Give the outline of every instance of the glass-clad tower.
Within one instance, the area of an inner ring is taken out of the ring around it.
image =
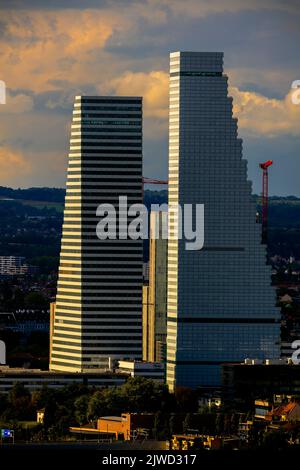
[[[50,366],[51,370],[74,371],[82,371],[94,369],[105,369],[111,364],[110,360],[126,358],[135,359],[142,359],[142,273],[143,253],[142,240],[119,239],[117,229],[117,239],[100,240],[96,234],[96,227],[100,219],[96,214],[97,207],[102,203],[114,204],[118,216],[119,196],[127,196],[128,205],[142,202],[142,99],[138,97],[113,97],[77,96],[75,100],[71,136],[61,251],[57,294],[51,339],[51,357]],[[129,216],[127,222],[121,221],[123,225],[131,222]]]
[[[169,205],[204,204],[205,226],[205,238],[203,250],[197,251],[186,251],[184,240],[170,239],[168,245],[168,275],[167,380],[171,389],[177,386],[219,386],[221,377],[220,363],[240,361],[246,358],[279,358],[280,314],[275,305],[275,293],[271,283],[270,267],[266,263],[266,247],[261,244],[261,226],[256,221],[256,209],[251,193],[251,184],[247,179],[247,163],[242,157],[242,141],[238,136],[236,119],[232,117],[232,99],[228,95],[227,76],[223,74],[223,53],[175,52],[170,57],[169,169]],[[169,215],[169,225],[172,232],[177,228],[177,219]]]

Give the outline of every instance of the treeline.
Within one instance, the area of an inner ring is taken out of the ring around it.
[[[220,412],[215,409],[198,411],[198,401],[196,392],[187,388],[178,388],[175,394],[170,393],[166,385],[146,378],[137,377],[131,378],[122,386],[106,388],[90,389],[82,385],[70,385],[60,389],[49,389],[45,387],[40,390],[30,393],[22,384],[16,384],[7,395],[0,396],[0,427],[7,427],[15,430],[17,439],[23,439],[37,441],[64,439],[69,436],[69,426],[83,426],[96,427],[97,419],[102,416],[120,416],[123,412],[136,413],[146,412],[154,414],[153,429],[150,430],[151,437],[161,440],[168,439],[175,433],[188,433],[192,429],[200,433],[213,435],[230,434],[237,432],[241,414],[225,411]],[[44,410],[44,422],[40,424],[34,424],[38,410]]]
[[[15,429],[17,433],[16,437],[20,439],[25,435],[21,424],[35,421],[37,410],[44,409],[44,423],[26,429],[27,437],[30,431],[30,438],[34,440],[53,440],[66,437],[69,433],[69,427],[85,425],[95,426],[98,418],[102,416],[113,415],[120,415],[125,412],[148,412],[156,414],[154,427],[157,437],[162,437],[162,433],[168,433],[169,426],[172,413],[182,414],[180,419],[174,420],[174,426],[178,426],[182,432],[182,425],[187,413],[197,412],[198,404],[196,393],[189,389],[180,389],[176,395],[170,393],[166,385],[158,382],[143,378],[129,378],[127,382],[121,386],[105,388],[88,388],[82,385],[70,385],[60,389],[50,389],[46,387],[31,393],[21,384],[17,384],[6,394],[0,395],[0,427],[7,427]]]

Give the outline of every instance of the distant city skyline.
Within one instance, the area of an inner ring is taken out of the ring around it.
[[[291,102],[291,83],[300,79],[299,55],[297,49],[300,38],[300,13],[297,0],[253,0],[249,3],[238,0],[213,0],[209,2],[169,0],[126,1],[88,0],[84,3],[77,0],[70,2],[54,0],[48,3],[37,0],[15,0],[6,5],[0,4],[0,48],[0,79],[5,82],[7,91],[6,104],[0,104],[0,185],[13,187],[64,186],[70,128],[69,117],[76,94],[100,95],[135,95],[144,97],[144,176],[167,178],[168,76],[168,53],[172,50],[223,50],[225,54],[225,71],[229,77],[229,93],[234,99],[234,113],[239,119],[239,135],[244,140],[244,157],[248,159],[248,176],[253,182],[253,192],[259,194],[261,189],[261,175],[257,163],[270,159],[275,160],[270,175],[270,195],[300,195],[299,179],[300,165],[299,155],[300,141],[300,106]]]

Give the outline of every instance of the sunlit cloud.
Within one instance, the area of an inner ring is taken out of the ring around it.
[[[246,139],[255,137],[260,146],[259,139],[277,137],[276,146],[285,137],[299,135],[299,106],[292,106],[288,92],[291,82],[297,79],[298,64],[293,58],[288,38],[295,43],[295,53],[299,29],[298,0],[253,0],[247,3],[243,0],[185,0],[85,0],[52,0],[46,3],[35,0],[11,0],[0,13],[1,40],[0,77],[7,85],[7,104],[0,107],[0,145],[10,157],[6,159],[1,152],[0,185],[64,185],[65,173],[74,96],[78,94],[106,94],[143,96],[144,110],[144,145],[145,163],[148,173],[160,177],[160,169],[167,161],[168,109],[168,51],[173,50],[225,50],[225,66],[234,100],[234,111],[239,120],[240,135]],[[246,36],[243,27],[250,17],[249,29],[254,33]],[[257,51],[261,51],[261,62],[257,56]]]
[[[289,92],[283,100],[271,99],[257,93],[246,91],[241,91],[237,88],[231,86],[230,93],[233,98],[233,108],[235,116],[238,118],[239,127],[243,133],[250,135],[272,137],[283,134],[294,135],[296,136],[300,134],[300,106],[293,104],[291,95],[292,91]]]
[[[28,112],[32,110],[34,105],[34,102],[32,97],[23,93],[13,95],[8,91],[10,90],[6,90],[6,101],[5,105],[0,107],[0,112],[1,114],[5,114],[9,113],[10,114],[23,113]]]
[[[20,183],[23,176],[28,175],[31,171],[31,167],[30,162],[27,161],[25,156],[20,152],[11,149],[7,147],[0,147],[0,184],[4,186],[8,178],[12,182],[16,182]]]
[[[117,95],[128,95],[129,91],[131,95],[143,96],[144,105],[144,112],[146,117],[152,117],[165,119],[168,115],[168,95],[169,77],[167,73],[163,71],[152,71],[148,73],[127,71],[119,77],[112,79],[110,83],[110,89]]]

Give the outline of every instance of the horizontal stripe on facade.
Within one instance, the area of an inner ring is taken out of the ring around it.
[[[141,104],[142,102],[142,97],[138,98],[127,98],[117,97],[113,98],[99,97],[81,97],[77,100],[75,100],[75,103],[91,103],[100,104],[104,103],[121,104]]]
[[[233,318],[219,318],[215,317],[213,318],[209,317],[197,318],[190,317],[182,318],[177,318],[167,317],[167,321],[179,323],[217,323],[221,324],[226,323],[250,323],[269,324],[276,323],[280,323],[280,321],[273,318]]]

